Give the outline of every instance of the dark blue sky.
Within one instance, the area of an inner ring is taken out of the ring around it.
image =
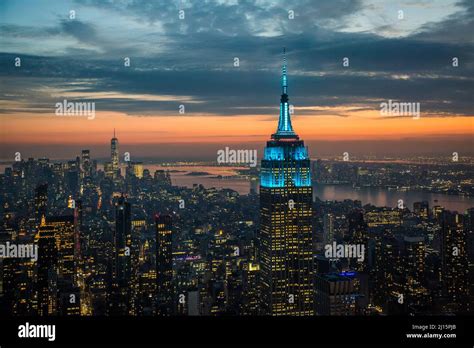
[[[394,1],[385,0],[251,1],[98,1],[91,0],[41,1],[3,1],[0,5],[0,90],[1,100],[0,113],[10,116],[21,113],[50,114],[52,105],[60,98],[95,101],[97,110],[122,113],[131,116],[170,116],[176,111],[177,103],[184,101],[188,105],[187,114],[198,117],[203,114],[220,116],[268,115],[272,121],[278,109],[278,73],[283,45],[287,48],[290,79],[290,99],[298,108],[298,116],[314,117],[332,115],[348,118],[354,110],[375,110],[386,99],[420,102],[425,117],[456,117],[473,115],[474,75],[474,0],[446,0],[432,1],[416,0]],[[21,70],[13,65],[14,57],[22,57]],[[342,67],[342,57],[350,57],[350,68]],[[123,68],[124,57],[131,58],[131,67]],[[455,68],[451,64],[453,56],[459,58],[459,67]],[[234,66],[235,57],[239,59],[239,68]],[[473,134],[472,126],[465,134]]]

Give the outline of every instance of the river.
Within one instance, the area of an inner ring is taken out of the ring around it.
[[[429,202],[430,207],[437,205],[443,206],[447,209],[462,212],[469,208],[474,207],[474,198],[452,195],[415,191],[400,192],[374,187],[363,187],[359,189],[355,189],[350,185],[337,185],[317,184],[314,189],[314,196],[322,200],[333,200],[342,201],[346,199],[356,200],[360,200],[363,205],[368,203],[378,206],[397,207],[399,198],[403,200],[405,205],[412,211],[414,202],[425,200]],[[240,167],[225,167],[201,166],[197,167],[189,166],[164,167],[151,165],[145,165],[153,175],[154,170],[160,169],[176,170],[180,172],[172,172],[171,175],[173,185],[191,187],[197,183],[201,184],[205,187],[228,188],[232,189],[242,194],[248,194],[250,190],[250,184],[248,180],[244,179],[218,179],[214,177],[218,175],[226,176],[237,174],[234,170],[241,169]],[[195,176],[185,175],[191,172],[206,172],[211,175]]]
[[[474,207],[474,197],[467,197],[415,191],[401,192],[388,190],[384,188],[368,187],[363,187],[359,189],[355,189],[350,185],[329,185],[317,184],[314,189],[314,196],[322,200],[333,200],[342,201],[345,199],[360,200],[363,205],[368,203],[378,206],[397,207],[399,198],[403,200],[405,205],[412,211],[414,202],[425,200],[429,202],[430,206],[439,205],[454,211],[462,212],[469,208]],[[150,164],[144,164],[144,167],[150,170],[152,176],[155,170],[163,169],[167,169],[171,171],[172,184],[179,186],[193,187],[193,184],[201,184],[207,188],[213,187],[218,188],[230,188],[242,194],[248,194],[250,190],[250,181],[243,177],[239,178],[223,179],[216,178],[216,176],[234,176],[238,174],[236,170],[245,168],[241,167],[195,166],[165,166]],[[206,175],[187,175],[192,172],[196,172],[209,173]],[[0,167],[3,171],[5,165]],[[126,171],[122,169],[122,174]]]

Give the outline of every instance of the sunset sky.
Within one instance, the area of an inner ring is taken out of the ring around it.
[[[283,47],[287,49],[290,103],[294,105],[293,126],[300,137],[328,153],[349,147],[364,152],[371,141],[381,151],[393,152],[397,145],[402,152],[439,152],[456,150],[472,154],[474,129],[474,2],[453,0],[426,1],[422,0],[388,1],[381,0],[255,1],[94,1],[11,1],[0,2],[0,158],[4,161],[20,150],[28,156],[57,158],[76,155],[79,149],[90,148],[99,156],[107,155],[109,142],[115,128],[122,148],[129,146],[144,156],[158,155],[161,144],[167,144],[166,151],[178,151],[182,158],[197,158],[214,146],[264,144],[277,127],[280,92],[279,82]],[[380,104],[389,100],[420,103],[420,119],[380,115]],[[67,101],[95,102],[95,118],[55,115],[55,103]],[[452,67],[453,56],[459,59],[459,67]],[[343,57],[349,57],[349,67],[343,67]],[[16,57],[21,58],[21,66],[15,66]],[[130,66],[124,66],[125,57],[130,58]],[[180,104],[185,106],[184,115],[179,112]],[[235,58],[239,58],[239,67],[234,66]],[[70,19],[70,11],[75,11],[75,18]]]

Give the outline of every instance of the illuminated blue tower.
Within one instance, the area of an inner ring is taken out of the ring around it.
[[[303,316],[314,315],[313,258],[312,197],[312,190],[310,172],[310,161],[307,148],[292,128],[288,94],[288,83],[285,50],[281,81],[282,90],[278,128],[267,143],[261,164],[260,181],[260,229],[259,240],[261,280],[260,286],[261,300],[263,313],[267,315],[294,315]]]
[[[293,130],[291,122],[289,103],[288,96],[287,92],[288,92],[287,67],[285,49],[284,50],[284,60],[282,68],[281,85],[282,89],[282,93],[280,103],[280,113],[278,126],[277,133],[271,136],[274,138],[275,136],[284,137],[294,137],[296,136]]]

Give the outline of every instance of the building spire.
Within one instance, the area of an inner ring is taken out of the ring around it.
[[[283,60],[281,81],[282,93],[280,103],[280,113],[277,132],[271,137],[276,138],[297,138],[297,135],[294,133],[291,122],[291,117],[289,108],[288,93],[287,65],[286,54],[286,48],[283,48]]]
[[[283,48],[283,56],[282,75],[282,82],[281,80],[282,88],[282,94],[287,94],[287,86],[288,88],[287,79],[287,67],[286,52],[286,48]]]
[[[116,137],[115,134],[115,127],[114,130],[114,137],[113,135],[114,139]]]

